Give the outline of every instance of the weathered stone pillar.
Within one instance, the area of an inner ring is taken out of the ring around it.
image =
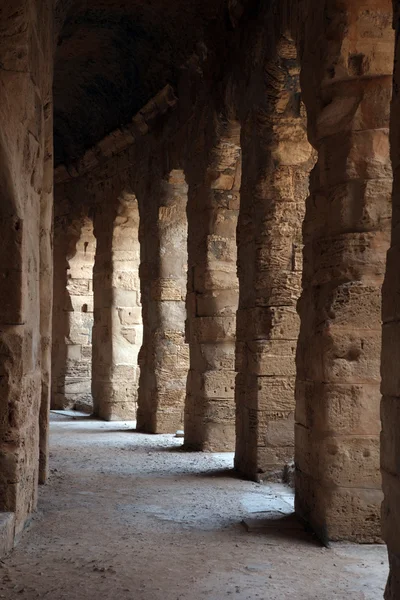
[[[59,208],[58,204],[63,205],[60,191],[56,189],[56,207],[54,253],[54,295],[52,373],[52,409],[73,409],[91,412],[93,405],[91,391],[91,368],[92,350],[91,343],[93,323],[93,291],[92,282],[96,240],[93,233],[93,224],[87,217],[75,218],[70,223],[71,215],[62,217],[58,214]]]
[[[293,459],[294,449],[295,371],[295,356],[299,326],[296,305],[301,289],[302,257],[302,225],[308,188],[308,174],[314,163],[312,149],[307,140],[304,107],[301,103],[299,91],[299,70],[294,42],[283,36],[277,43],[276,52],[266,64],[263,70],[264,95],[248,115],[242,129],[243,173],[238,231],[238,270],[240,286],[240,298],[237,318],[236,387],[237,429],[235,467],[242,475],[254,480],[282,478],[285,466]]]
[[[400,30],[400,6],[394,1],[394,24],[396,31],[396,41],[393,98],[392,107],[390,136],[392,165],[394,178],[393,195],[393,210],[391,247],[388,253],[385,281],[383,288],[383,332],[381,366],[383,399],[381,405],[382,430],[381,439],[381,467],[383,482],[384,500],[382,510],[382,522],[383,536],[388,547],[390,570],[385,596],[385,600],[397,600],[400,596],[400,375],[400,301],[400,234],[399,221],[400,199]]]
[[[117,208],[106,202],[97,208],[95,216],[95,233],[97,244],[93,282],[94,290],[94,316],[92,366],[92,391],[95,416],[105,420],[135,420],[136,416],[138,373],[138,355],[141,344],[142,333],[138,267],[139,269],[139,242],[138,238],[139,220],[137,201],[133,195],[124,195],[119,199]]]
[[[139,358],[140,375],[137,428],[141,431],[152,433],[172,433],[182,427],[188,360],[188,352],[184,338],[187,258],[186,244],[187,232],[186,206],[187,202],[187,185],[182,171],[174,170],[164,180],[156,176],[149,183],[146,198],[139,198],[141,219],[140,226],[141,259],[140,274],[143,323],[143,343]]]
[[[304,227],[304,257],[303,290],[299,306],[301,326],[297,355],[296,412],[296,512],[308,522],[323,540],[351,540],[361,542],[373,542],[380,538],[381,477],[379,471],[379,405],[381,322],[381,290],[390,231],[390,205],[392,181],[388,136],[389,110],[392,86],[393,40],[391,29],[391,1],[336,1],[309,4],[302,48],[302,90],[308,113],[309,139],[318,152],[318,162],[312,174]]]
[[[42,379],[41,370],[42,350],[40,270],[40,227],[43,210],[41,204],[44,180],[43,172],[46,145],[45,106],[51,99],[53,24],[52,3],[45,0],[41,3],[17,0],[11,4],[3,3],[0,15],[0,185],[1,192],[0,213],[0,280],[1,284],[0,321],[0,511],[14,512],[16,536],[22,531],[26,517],[36,506],[38,478],[39,474],[40,410],[42,399]],[[47,200],[51,207],[52,197],[46,181]]]
[[[41,371],[42,377],[41,402],[39,420],[39,483],[43,484],[47,481],[48,473],[49,443],[49,415],[51,399],[51,372],[52,350],[52,322],[53,300],[53,106],[50,99],[51,93],[51,81],[49,81],[48,100],[45,105],[44,114],[45,141],[43,175],[41,195],[40,228],[40,322],[41,344]]]
[[[235,443],[234,364],[236,314],[238,303],[238,282],[236,272],[236,232],[241,174],[240,128],[237,124],[215,124],[214,141],[212,149],[207,148],[208,140],[204,138],[202,154],[195,152],[187,167],[187,178],[189,186],[188,203],[188,284],[187,307],[187,338],[190,350],[190,370],[188,375],[184,430],[186,448],[213,451],[233,451]]]

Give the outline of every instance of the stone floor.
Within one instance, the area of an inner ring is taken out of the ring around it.
[[[40,511],[33,519],[29,529],[14,552],[0,563],[0,597],[9,600],[47,599],[52,600],[220,600],[227,598],[238,600],[332,600],[376,600],[382,597],[387,574],[386,548],[382,546],[335,545],[330,549],[322,548],[313,537],[303,532],[292,517],[293,499],[290,490],[282,485],[261,485],[236,479],[231,471],[233,455],[184,453],[179,449],[183,441],[167,435],[151,436],[134,433],[129,423],[108,423],[92,421],[88,417],[54,414],[52,418],[50,483],[40,490]]]

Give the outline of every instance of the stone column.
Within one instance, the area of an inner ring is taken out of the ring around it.
[[[148,433],[173,433],[182,427],[188,360],[188,352],[184,337],[187,255],[186,247],[187,231],[186,207],[187,201],[187,187],[182,170],[173,170],[166,179],[155,176],[149,184],[145,198],[139,198],[141,219],[140,226],[141,259],[140,276],[143,320],[143,344],[140,354],[140,375],[137,428]]]
[[[0,148],[0,238],[1,242],[0,259],[0,396],[0,511],[14,512],[16,536],[22,532],[26,517],[36,506],[39,470],[40,410],[42,399],[42,376],[41,371],[42,347],[40,281],[40,247],[41,201],[43,192],[46,139],[45,106],[51,99],[49,95],[52,76],[53,16],[50,3],[46,0],[39,6],[37,2],[17,0],[11,4],[3,4],[0,13]],[[49,194],[47,200],[51,206],[52,196],[45,182]]]
[[[97,244],[93,283],[94,287],[94,317],[92,373],[92,390],[95,416],[105,420],[136,420],[136,412],[138,376],[138,355],[141,344],[142,334],[138,268],[139,268],[139,243],[138,239],[139,217],[137,201],[134,195],[123,195],[119,200],[116,208],[109,202],[97,207],[95,218],[95,232]]]
[[[41,343],[41,369],[42,377],[41,402],[39,420],[39,483],[43,484],[47,482],[48,472],[49,446],[49,415],[51,399],[51,372],[52,350],[52,322],[53,298],[53,175],[53,106],[50,100],[51,89],[49,80],[49,101],[45,104],[44,116],[45,138],[43,177],[41,196],[41,220],[40,243],[40,321]]]
[[[237,318],[236,387],[237,429],[235,467],[242,475],[253,480],[282,478],[286,465],[294,459],[295,357],[299,325],[296,307],[301,288],[302,260],[302,225],[308,188],[308,175],[314,163],[313,152],[307,140],[304,109],[299,94],[299,70],[294,42],[283,36],[277,41],[276,52],[266,63],[262,73],[265,90],[259,106],[254,105],[242,127],[243,171],[240,213],[238,227],[238,271],[240,286],[240,298]]]
[[[381,439],[381,467],[383,483],[384,499],[382,510],[382,524],[383,536],[388,547],[390,570],[385,596],[385,600],[395,600],[400,597],[400,396],[400,379],[399,375],[400,353],[400,237],[399,220],[400,198],[400,39],[400,6],[394,1],[394,24],[396,31],[396,46],[390,139],[392,164],[394,176],[392,234],[391,246],[387,258],[386,274],[383,289],[383,332],[381,366],[383,399],[381,405],[382,430]]]
[[[93,224],[87,217],[71,218],[70,214],[63,218],[58,214],[59,204],[62,205],[62,190],[56,189],[55,243],[54,260],[54,294],[52,380],[52,409],[72,409],[92,412],[93,405],[91,391],[91,370],[92,348],[91,343],[93,323],[93,291],[92,282],[96,240],[93,233]]]
[[[215,140],[210,152],[207,148],[208,141],[204,139],[202,155],[194,153],[188,165],[187,176],[189,186],[188,205],[188,284],[187,307],[187,339],[190,349],[190,370],[188,375],[185,414],[185,446],[192,449],[211,451],[233,451],[235,443],[234,364],[236,315],[238,303],[238,282],[236,272],[236,232],[241,174],[240,128],[237,124],[215,124]]]
[[[322,540],[350,540],[360,542],[373,542],[380,539],[381,476],[379,470],[379,404],[381,325],[381,289],[390,234],[390,206],[392,182],[388,134],[390,100],[392,87],[393,37],[391,30],[391,4],[388,0],[368,2],[336,1],[309,4],[302,55],[302,90],[308,113],[309,138],[318,152],[318,161],[312,176],[304,226],[304,257],[303,290],[299,306],[301,326],[297,355],[296,414],[296,512],[312,526]]]

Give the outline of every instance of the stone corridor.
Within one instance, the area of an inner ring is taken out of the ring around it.
[[[4,563],[4,596],[79,597],[79,585],[94,584],[81,594],[115,598],[115,586],[149,597],[210,596],[267,597],[368,597],[400,600],[400,2],[392,0],[0,0],[0,557],[16,550]],[[258,501],[267,507],[290,506],[282,483],[291,478],[295,497],[282,531],[246,532],[239,521],[251,519]],[[61,579],[54,590],[49,572],[54,563]],[[69,410],[83,412],[82,420],[65,421]],[[124,421],[137,423],[136,430],[117,430]]]
[[[230,598],[238,600],[375,600],[382,596],[388,571],[386,549],[381,545],[333,544],[331,549],[323,548],[314,537],[290,521],[283,526],[273,525],[273,520],[293,512],[293,495],[291,489],[281,484],[258,484],[240,480],[232,475],[233,454],[188,453],[180,451],[182,440],[170,435],[155,436],[135,433],[130,422],[103,423],[84,416],[74,418],[56,414],[51,416],[51,475],[49,483],[40,493],[40,510],[12,555],[0,562],[0,597],[9,600],[114,600],[221,600]],[[249,532],[241,523],[247,521]]]

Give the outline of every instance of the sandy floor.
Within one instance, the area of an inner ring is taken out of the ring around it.
[[[261,485],[235,479],[231,473],[233,455],[211,455],[180,452],[182,440],[169,436],[147,436],[128,431],[129,423],[98,423],[87,419],[52,415],[51,475],[50,484],[41,489],[40,510],[16,550],[0,564],[0,597],[9,600],[47,599],[52,600],[214,600],[229,598],[236,600],[306,600],[317,599],[376,600],[382,597],[387,574],[386,549],[381,546],[336,545],[331,549],[322,548],[289,517],[293,504],[290,490],[281,485]],[[274,519],[282,519],[282,525],[274,525]],[[246,519],[250,532],[240,523]]]

